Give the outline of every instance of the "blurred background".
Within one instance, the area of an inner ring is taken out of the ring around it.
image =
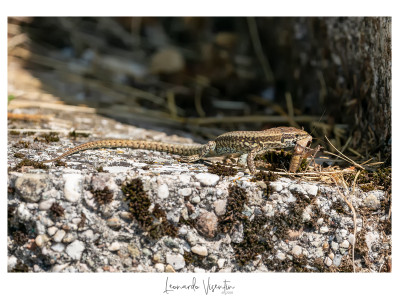
[[[8,56],[9,100],[30,97],[29,90],[39,88],[67,104],[92,107],[100,114],[137,126],[156,129],[169,133],[189,133],[197,142],[203,142],[225,132],[235,130],[260,130],[278,126],[303,127],[315,137],[314,145],[319,144],[330,150],[331,146],[325,143],[325,135],[339,149],[355,160],[364,161],[370,158],[391,165],[391,18],[313,18],[191,17],[10,17],[8,21]],[[34,76],[35,80],[28,80],[21,70]],[[36,101],[42,101],[42,96],[36,96]],[[20,89],[14,88],[17,81]]]

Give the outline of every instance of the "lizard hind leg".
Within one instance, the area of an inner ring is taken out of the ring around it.
[[[180,159],[184,162],[193,162],[201,159],[208,155],[211,152],[213,152],[216,146],[216,145],[214,141],[210,141],[202,147],[199,154],[190,155],[190,156],[183,157]]]

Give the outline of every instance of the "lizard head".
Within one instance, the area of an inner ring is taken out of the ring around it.
[[[308,147],[310,146],[312,141],[312,137],[310,134],[303,130],[292,127],[278,127],[281,131],[282,134],[281,139],[281,143],[285,145],[285,147],[293,147],[297,144],[299,144],[304,147]]]

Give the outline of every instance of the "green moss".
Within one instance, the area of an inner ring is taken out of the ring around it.
[[[51,132],[47,134],[42,134],[41,136],[43,139],[36,138],[34,139],[40,142],[44,142],[48,143],[53,142],[58,142],[60,140],[57,133]]]
[[[85,138],[90,136],[90,134],[86,133],[77,133],[74,129],[74,131],[69,132],[68,136],[73,139],[76,139],[78,137],[85,137]]]
[[[107,186],[102,190],[94,190],[93,187],[90,191],[93,195],[95,200],[101,205],[108,204],[112,202],[113,200],[113,193]]]
[[[227,200],[226,213],[222,216],[219,217],[218,230],[223,233],[230,232],[233,228],[234,224],[238,222],[247,218],[246,216],[242,214],[243,209],[245,204],[248,203],[248,199],[245,190],[235,185],[231,185],[228,189],[229,194]]]
[[[365,170],[360,171],[360,173],[357,179],[357,183],[362,190],[366,192],[376,189],[382,189],[386,191],[391,195],[391,187],[392,183],[391,176],[391,167],[383,167],[385,168],[380,168],[372,172]],[[344,175],[346,182],[350,185],[352,185],[355,178],[355,174],[346,174]]]
[[[27,265],[23,263],[19,260],[18,260],[16,265],[12,271],[10,272],[21,273],[29,272],[29,268],[28,265]]]
[[[288,170],[289,168],[292,155],[291,153],[283,150],[279,150],[281,151],[271,151],[264,154],[256,157],[256,160],[261,160],[267,163],[271,164],[271,166],[268,170],[274,171],[278,169],[284,169]]]
[[[13,145],[17,148],[29,148],[31,144],[31,143],[27,141],[23,141],[21,140],[19,141],[15,144]]]
[[[143,189],[143,185],[141,180],[137,178],[122,186],[122,191],[125,196],[125,201],[128,201],[129,210],[134,218],[136,219],[143,230],[149,233],[149,236],[154,239],[158,239],[165,235],[168,235],[174,237],[177,235],[177,228],[168,222],[165,212],[164,212],[157,203],[150,214],[149,210],[151,203],[146,193]]]
[[[225,166],[218,162],[217,164],[214,164],[210,166],[208,166],[208,171],[209,173],[216,174],[220,176],[234,176],[237,174],[238,170],[232,167]]]
[[[25,158],[25,155],[21,153],[15,153],[14,156],[16,158]]]
[[[86,220],[86,216],[82,211],[81,214],[81,219],[77,226],[79,228],[83,228],[85,224]]]
[[[25,158],[24,158],[13,168],[10,170],[16,171],[25,166],[31,166],[37,169],[41,169],[46,170],[48,169],[48,166],[44,165],[42,162],[38,162]]]
[[[64,209],[61,205],[56,202],[54,202],[50,208],[50,212],[52,216],[52,217],[56,219],[61,217],[64,216]]]
[[[214,261],[208,256],[204,257],[191,252],[184,252],[184,254],[183,254],[186,265],[192,265],[196,267],[202,268],[206,270],[208,270],[217,265],[218,264]]]

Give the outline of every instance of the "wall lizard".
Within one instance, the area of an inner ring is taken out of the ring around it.
[[[203,145],[179,144],[151,141],[119,139],[101,140],[89,142],[70,149],[53,159],[43,161],[43,163],[48,163],[56,161],[77,152],[89,149],[102,148],[129,148],[151,150],[164,152],[181,155],[184,162],[193,162],[201,159],[205,157],[218,156],[226,154],[241,154],[239,164],[245,165],[246,161],[251,174],[256,172],[254,161],[255,155],[276,149],[295,148],[294,155],[290,167],[290,172],[296,172],[302,157],[310,155],[317,152],[320,148],[314,150],[309,148],[312,138],[307,132],[293,127],[277,127],[260,131],[238,131],[228,132],[218,136],[215,140]]]

